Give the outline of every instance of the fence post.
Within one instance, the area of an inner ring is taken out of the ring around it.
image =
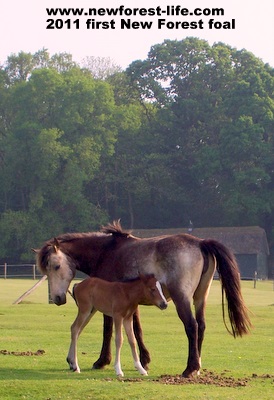
[[[33,264],[33,278],[35,281],[36,277],[36,266],[37,265]]]
[[[255,271],[254,274],[254,290],[256,288],[257,278],[257,271]]]
[[[4,263],[4,279],[7,279],[7,263]]]
[[[54,304],[54,303],[51,298],[50,288],[49,279],[48,282],[48,304]]]

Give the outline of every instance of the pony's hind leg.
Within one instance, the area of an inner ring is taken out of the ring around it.
[[[128,319],[124,319],[124,323],[123,321],[124,326],[127,336],[129,344],[130,345],[135,367],[142,375],[147,375],[147,372],[143,367],[138,356],[136,349],[136,342],[133,330],[133,322],[132,317]]]
[[[196,310],[195,315],[196,315],[196,319],[198,326],[198,347],[199,359],[200,369],[202,366],[201,355],[203,339],[204,339],[204,334],[206,326],[205,323],[205,304],[204,304],[199,307],[201,308],[196,308],[196,304],[195,306]],[[197,371],[198,376],[199,375],[201,371]]]
[[[215,269],[215,262],[213,258],[209,258],[207,269],[202,276],[201,280],[195,292],[193,297],[194,301],[195,313],[196,319],[198,326],[198,349],[200,366],[201,368],[201,360],[202,344],[204,339],[204,335],[206,327],[205,318],[205,310],[207,298],[209,293],[212,282]]]

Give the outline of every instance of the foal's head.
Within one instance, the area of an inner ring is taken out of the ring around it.
[[[139,275],[142,285],[143,283],[144,295],[144,302],[141,303],[144,305],[154,305],[163,310],[167,308],[168,304],[166,299],[163,293],[160,283],[156,279],[154,275],[143,275]]]
[[[72,262],[71,258],[64,253],[60,248],[58,240],[55,238],[53,242],[48,243],[43,247],[39,250],[34,250],[37,254],[37,264],[40,271],[48,276],[50,290],[50,294],[51,298],[56,305],[62,305],[66,303],[66,294],[70,284],[75,275],[75,271],[76,269]]]

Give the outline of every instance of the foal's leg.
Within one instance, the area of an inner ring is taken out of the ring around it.
[[[111,360],[111,340],[113,328],[113,321],[111,317],[104,315],[103,338],[103,342],[100,355],[97,361],[93,365],[93,369],[100,369],[105,367],[103,366],[110,364]],[[136,339],[139,347],[141,364],[143,365],[145,369],[148,369],[148,365],[151,361],[149,352],[145,346],[143,340],[143,336],[142,329],[140,321],[139,310],[134,313],[133,320],[133,326]]]
[[[133,330],[133,321],[132,317],[129,318],[124,320],[123,324],[126,332],[129,344],[131,348],[132,355],[134,360],[134,365],[137,370],[143,375],[147,375],[147,371],[142,367],[139,357],[136,350],[136,342]]]
[[[71,326],[71,342],[67,358],[67,361],[69,365],[71,370],[75,372],[79,372],[80,374],[80,369],[78,364],[77,353],[77,341],[79,337],[79,336],[84,328],[88,323],[93,315],[95,314],[96,310],[95,310],[91,313],[89,310],[84,312],[78,310],[78,314],[75,320]]]
[[[123,378],[124,374],[121,368],[121,362],[120,358],[121,350],[123,342],[122,323],[123,322],[122,317],[118,316],[114,318],[115,330],[115,339],[116,351],[114,367],[117,376],[122,376]]]
[[[111,317],[104,315],[103,336],[103,342],[100,355],[98,359],[93,365],[93,369],[100,369],[104,368],[105,365],[109,365],[111,361],[111,342],[113,327],[113,320]]]
[[[147,370],[148,370],[148,365],[151,361],[149,352],[145,346],[143,339],[143,334],[140,319],[139,307],[137,309],[133,316],[133,327],[135,335],[139,349],[140,355],[140,360],[143,367]]]

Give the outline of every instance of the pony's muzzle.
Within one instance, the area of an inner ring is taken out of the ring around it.
[[[56,295],[53,299],[53,302],[58,306],[65,304],[66,304],[66,294],[64,293],[60,295]]]

